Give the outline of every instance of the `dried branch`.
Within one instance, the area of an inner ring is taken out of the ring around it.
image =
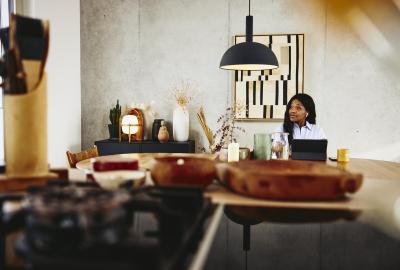
[[[213,145],[215,140],[214,141],[214,137],[213,133],[207,124],[206,119],[204,113],[203,107],[202,106],[197,114],[198,119],[208,140],[209,144],[209,145]]]

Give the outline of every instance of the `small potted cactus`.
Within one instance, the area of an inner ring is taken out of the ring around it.
[[[119,104],[119,100],[117,100],[117,103],[115,107],[111,109],[110,110],[109,117],[111,124],[108,124],[109,133],[110,135],[110,139],[118,139],[119,137],[120,120],[121,112],[121,107]]]

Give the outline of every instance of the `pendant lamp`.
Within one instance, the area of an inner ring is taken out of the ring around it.
[[[260,43],[253,42],[253,16],[250,15],[250,0],[249,1],[249,14],[246,18],[246,42],[236,44],[227,50],[224,54],[221,60],[220,64],[220,68],[230,70],[262,70],[273,69],[278,68],[278,62],[276,57],[272,50],[266,46]]]

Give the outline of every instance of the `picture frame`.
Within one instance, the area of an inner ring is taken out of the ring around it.
[[[283,120],[287,103],[291,97],[298,93],[304,93],[304,34],[295,34],[267,34],[253,35],[253,41],[264,44],[274,52],[278,59],[279,67],[273,70],[253,71],[235,71],[234,82],[234,104],[241,104],[246,109],[238,111],[235,120],[242,121],[265,121],[274,122]],[[236,35],[234,38],[234,44],[245,42],[246,35]]]

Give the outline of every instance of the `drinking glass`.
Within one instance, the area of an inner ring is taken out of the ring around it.
[[[272,150],[271,148],[272,154],[272,158],[275,159],[279,159],[288,160],[289,156],[289,146],[288,137],[289,133],[281,132],[275,132],[277,133],[273,133],[271,137],[272,141]]]
[[[254,159],[263,160],[267,160],[271,159],[271,135],[266,133],[257,133],[259,134],[254,134]]]

